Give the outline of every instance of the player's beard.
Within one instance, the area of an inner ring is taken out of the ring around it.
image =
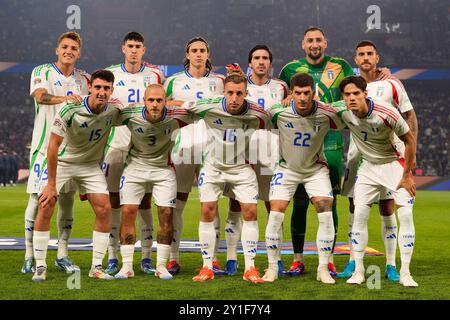
[[[316,61],[322,58],[323,54],[322,55],[322,50],[319,49],[316,54],[311,51],[309,52],[308,57],[314,61]]]

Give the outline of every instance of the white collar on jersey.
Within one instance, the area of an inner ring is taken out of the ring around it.
[[[257,85],[251,80],[250,76],[247,76],[247,80],[248,84],[250,84]],[[272,78],[270,76],[268,79],[264,84],[265,85],[269,84],[271,82]]]
[[[64,76],[64,75],[61,70],[57,67],[56,63],[51,63],[51,64],[53,67],[57,72],[59,74]],[[73,72],[69,75],[73,76],[74,75],[75,67],[72,71]]]
[[[83,103],[85,107],[88,112],[88,113],[93,114],[94,114],[94,113],[90,107],[88,103],[88,100],[89,96],[86,96],[85,98],[84,96]],[[108,109],[109,105],[109,104],[108,102],[102,112],[104,112]]]
[[[124,63],[122,63],[121,66],[122,71],[124,71],[126,73],[130,73],[126,68]],[[145,64],[143,63],[142,62],[141,67],[138,72],[143,72],[143,71],[145,68]]]

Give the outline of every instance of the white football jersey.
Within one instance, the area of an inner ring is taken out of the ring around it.
[[[293,171],[304,174],[310,174],[319,170],[321,166],[326,164],[325,158],[323,152],[324,148],[323,146],[325,136],[330,129],[342,130],[346,125],[339,119],[335,110],[327,105],[319,101],[313,100],[314,106],[309,115],[305,116],[298,114],[292,99],[290,107],[285,107],[280,104],[273,106],[269,110],[272,122],[279,130],[279,148],[280,156],[279,165],[288,168]]]
[[[185,101],[212,98],[223,94],[225,76],[207,71],[204,76],[198,79],[193,77],[187,69],[170,76],[165,83],[166,95],[169,100],[180,100]]]
[[[283,99],[287,96],[287,86],[285,82],[276,78],[269,78],[265,84],[261,85],[257,85],[247,76],[247,87],[248,93],[247,98],[251,101],[255,103],[265,109],[267,109],[276,104],[281,103]]]
[[[116,122],[120,111],[123,107],[118,100],[111,100],[100,114],[94,114],[88,104],[88,96],[85,96],[81,104],[67,104],[63,106],[54,120],[51,132],[65,138],[59,149],[58,154],[58,162],[69,163],[76,163],[80,164],[92,162],[100,162],[103,156],[104,149],[111,129]]]
[[[383,105],[387,105],[398,109],[400,113],[404,113],[413,109],[413,107],[407,94],[405,89],[400,81],[396,78],[391,76],[389,79],[383,80],[374,81],[367,84],[368,96],[372,98],[374,102],[379,103]]]
[[[112,95],[112,99],[118,99],[124,107],[137,104],[142,105],[144,102],[144,95],[146,88],[149,84],[162,84],[165,79],[163,74],[157,66],[146,63],[143,63],[140,70],[136,73],[130,73],[126,70],[124,62],[123,64],[114,65],[107,68],[109,70],[115,75],[114,86],[114,91]],[[114,127],[111,131],[111,135],[108,140],[108,146],[123,151],[128,151],[129,144],[131,136],[129,130],[126,126],[122,126],[118,127]]]
[[[394,133],[398,136],[403,136],[409,131],[409,127],[396,108],[394,108],[375,103],[369,98],[370,104],[368,114],[363,118],[358,117],[341,102],[338,102],[333,105],[341,118],[347,125],[351,132],[354,143],[362,155],[363,159],[375,164],[382,164],[391,162],[400,159],[401,155],[394,145]]]
[[[144,106],[130,108],[124,108],[118,117],[117,124],[127,126],[131,133],[131,146],[127,160],[127,165],[131,163],[141,166],[147,170],[153,167],[161,167],[166,168],[171,164],[170,155],[171,151],[176,139],[177,130],[191,123],[193,118],[186,110],[179,108],[166,107],[163,119],[156,123],[152,123],[147,120],[147,112]]]
[[[75,68],[70,76],[66,77],[58,68],[55,63],[40,65],[34,68],[31,75],[30,95],[37,89],[42,88],[46,89],[49,94],[57,96],[64,96],[72,94],[83,95],[88,95],[88,85],[90,77],[85,71]],[[30,155],[30,160],[31,166],[38,152],[46,155],[48,143],[50,135],[49,132],[55,117],[64,103],[53,105],[40,105],[34,98],[35,116]]]
[[[232,169],[240,165],[245,166],[245,161],[250,158],[248,154],[249,148],[249,141],[252,134],[256,129],[263,129],[267,127],[269,121],[269,117],[268,113],[248,100],[245,100],[246,105],[244,111],[238,115],[232,115],[226,110],[225,97],[221,96],[213,99],[203,99],[196,101],[188,101],[183,104],[183,108],[203,119],[205,123],[206,127],[207,140],[206,149],[203,154],[204,162],[220,170]]]

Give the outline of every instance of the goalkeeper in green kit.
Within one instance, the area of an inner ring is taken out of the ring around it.
[[[315,91],[321,101],[327,103],[331,103],[342,99],[339,87],[340,82],[346,77],[355,73],[352,68],[345,59],[325,55],[325,50],[327,47],[327,41],[323,32],[320,28],[314,27],[310,27],[304,33],[304,37],[302,41],[302,48],[306,54],[305,58],[293,61],[285,65],[280,72],[279,78],[289,84],[292,77],[298,73],[307,73],[313,77],[316,86]],[[303,252],[303,248],[305,239],[306,223],[306,215],[309,203],[309,199],[302,184],[299,186],[294,196],[294,206],[291,221],[291,231],[294,253],[294,260],[287,274],[294,276],[302,275],[305,270]],[[338,217],[336,207],[336,195],[340,193],[341,184],[343,153],[343,139],[341,131],[329,131],[325,137],[324,144],[325,157],[329,166],[331,184],[333,189],[334,197],[332,210],[335,233],[333,245],[333,252],[335,246],[338,222]],[[333,255],[330,255],[330,260],[328,266],[331,275],[336,276],[336,269],[333,262]],[[388,70],[384,69],[381,76],[383,77],[390,74]],[[287,97],[287,102],[292,97]]]

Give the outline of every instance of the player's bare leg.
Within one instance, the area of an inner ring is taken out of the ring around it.
[[[121,243],[120,250],[122,258],[122,267],[118,273],[114,277],[117,279],[126,279],[132,277],[134,277],[133,262],[136,238],[136,232],[135,223],[138,211],[138,205],[130,204],[126,204],[122,206],[121,213],[120,236],[120,241]]]
[[[157,259],[155,276],[156,276],[163,280],[169,280],[173,278],[173,277],[169,272],[166,267],[166,265],[170,255],[171,245],[173,237],[173,208],[167,207],[158,206],[158,213],[159,223],[157,235]]]
[[[102,266],[102,262],[108,248],[109,236],[111,229],[111,206],[109,196],[108,194],[92,193],[88,193],[88,199],[94,211],[96,217],[93,232],[93,253],[91,269],[89,273],[90,277],[108,280],[114,279],[113,277],[106,273]]]

